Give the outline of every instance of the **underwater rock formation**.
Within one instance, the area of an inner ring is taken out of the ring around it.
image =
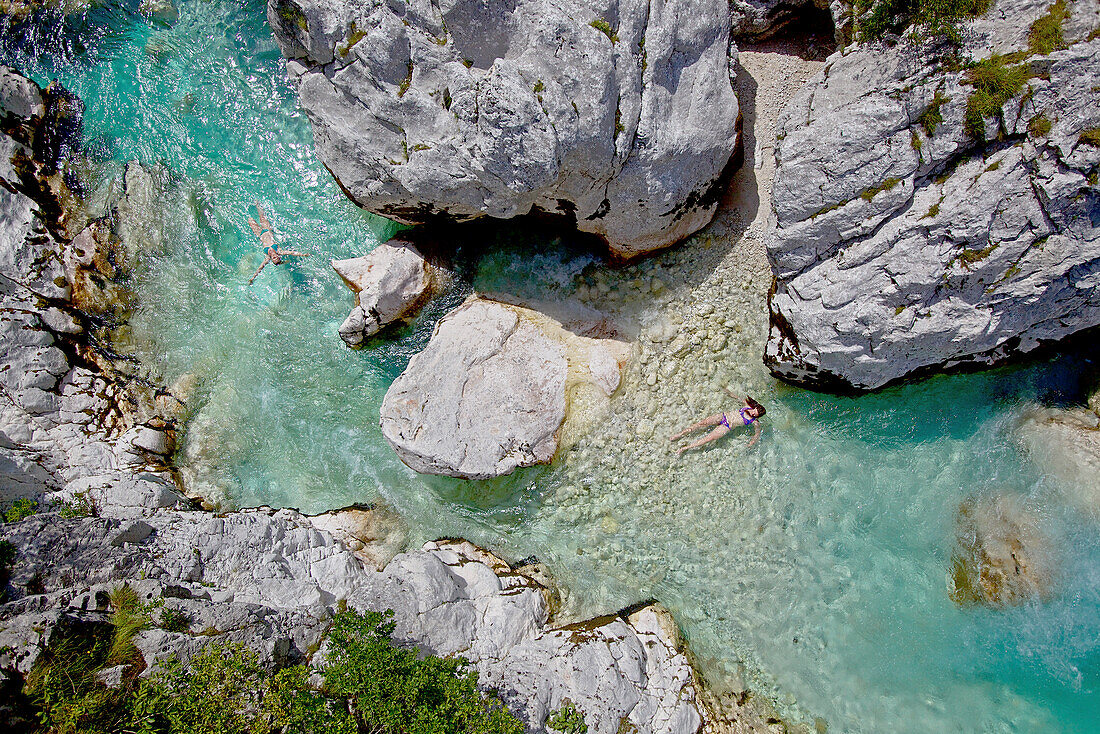
[[[1064,488],[1066,500],[1085,512],[1100,517],[1100,387],[1090,395],[1088,407],[1060,409],[1052,408],[1037,408],[1021,421],[1017,434],[1022,445],[1034,462],[1043,467],[1045,472],[1057,478]]]
[[[374,248],[367,256],[331,261],[331,266],[356,295],[356,305],[339,329],[339,335],[349,346],[355,347],[387,325],[412,315],[434,295],[446,287],[451,277],[448,271],[425,257],[412,241],[400,235]]]
[[[580,230],[602,236],[616,255],[630,257],[671,245],[709,222],[715,210],[721,176],[737,144],[738,107],[731,82],[730,9],[726,0],[676,1],[656,5],[636,0],[600,4],[577,0],[561,3],[459,0],[441,5],[416,0],[408,3],[269,0],[268,17],[313,128],[318,153],[350,198],[369,210],[404,223],[426,222],[442,214],[460,222],[480,217],[513,218],[536,210],[571,217]]]
[[[1026,506],[1022,498],[1008,495],[966,500],[960,507],[956,519],[956,550],[951,559],[952,567],[948,580],[949,593],[953,601],[961,605],[976,604],[998,607],[1017,605],[1033,600],[1044,600],[1050,597],[1055,573],[1055,561],[1050,542],[1039,526],[1038,514]]]
[[[530,308],[474,296],[442,319],[426,349],[412,359],[387,392],[381,410],[382,434],[404,463],[419,472],[477,479],[504,475],[519,467],[550,462],[557,450],[572,402],[580,412],[582,399],[594,392],[608,398],[618,388],[621,370],[629,355],[629,346],[615,335],[598,313],[585,311],[559,320]]]
[[[764,359],[776,376],[813,387],[872,389],[917,372],[964,363],[990,364],[1100,323],[1100,191],[1095,180],[1100,162],[1100,39],[1089,40],[1100,6],[1095,0],[1067,4],[1070,16],[1060,25],[1064,43],[1048,54],[1028,45],[1028,27],[1047,11],[1048,3],[1004,0],[988,15],[964,26],[961,58],[947,49],[911,43],[864,45],[832,55],[820,75],[796,96],[781,118],[773,199],[778,231],[768,248],[776,279],[770,299],[771,329]]]

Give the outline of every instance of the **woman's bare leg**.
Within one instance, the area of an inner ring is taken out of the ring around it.
[[[670,438],[670,441],[674,441],[697,429],[713,426],[721,424],[724,414],[720,413],[705,418],[693,424]]]
[[[727,434],[731,430],[724,425],[720,425],[703,437],[691,443],[679,448],[676,455],[679,455],[690,449],[695,448],[716,440]]]
[[[258,213],[259,224],[264,228],[269,230],[273,230],[273,229],[270,223],[267,219],[259,204],[255,203],[256,208]]]
[[[254,234],[259,239],[263,230],[257,222],[250,216],[248,218],[248,222]]]

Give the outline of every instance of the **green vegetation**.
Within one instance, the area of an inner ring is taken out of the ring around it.
[[[562,706],[556,711],[551,713],[546,722],[547,728],[567,734],[587,734],[588,728],[583,716],[570,699],[566,698],[562,702]]]
[[[533,93],[537,94],[541,93],[544,89],[544,85],[541,79],[536,81],[533,87]]]
[[[113,628],[102,625],[68,633],[48,648],[27,678],[24,691],[38,708],[42,730],[60,734],[133,732],[137,734],[492,734],[523,734],[523,726],[495,697],[483,698],[476,686],[476,677],[463,659],[421,658],[417,650],[395,647],[390,638],[395,626],[390,612],[339,612],[332,625],[320,691],[309,685],[312,670],[302,665],[284,668],[273,674],[263,669],[252,652],[238,644],[211,644],[185,664],[172,658],[146,680],[137,679],[138,666],[128,666],[119,687],[111,689],[96,679],[95,672],[111,664],[115,649],[131,644],[136,619],[147,618],[149,605],[143,605],[128,585],[112,591]],[[585,728],[561,731],[585,732]]]
[[[1063,24],[1069,14],[1065,0],[1057,0],[1050,7],[1047,13],[1038,19],[1031,25],[1028,35],[1029,51],[1036,54],[1048,54],[1067,47],[1063,34]]]
[[[956,259],[965,268],[969,270],[971,266],[983,260],[987,257],[998,247],[1000,243],[995,242],[979,250],[964,249]]]
[[[1030,135],[1035,138],[1043,138],[1047,136],[1051,130],[1052,124],[1049,119],[1040,114],[1032,118],[1028,125],[1028,130]]]
[[[984,172],[991,172],[995,171],[999,169],[1001,165],[1001,161],[999,160],[990,164],[985,168]]]
[[[277,11],[278,15],[284,24],[289,24],[296,25],[301,31],[308,31],[308,24],[304,15],[297,7],[285,2],[279,2]]]
[[[602,18],[598,18],[598,19],[591,21],[589,25],[598,30],[608,37],[612,43],[617,43],[619,39],[617,35],[608,22]]]
[[[930,138],[934,135],[936,129],[943,120],[941,109],[951,99],[937,90],[925,111],[916,119]]]
[[[1079,142],[1085,144],[1096,147],[1100,147],[1100,128],[1092,128],[1082,132],[1079,137]]]
[[[975,88],[967,100],[964,127],[970,136],[979,140],[984,138],[985,119],[999,114],[1007,101],[1020,93],[1031,75],[1029,69],[1022,65],[1009,65],[1005,56],[995,56],[976,63],[966,72],[966,81]]]
[[[359,29],[354,20],[349,24],[348,33],[348,37],[345,43],[337,47],[337,52],[342,58],[346,58],[352,48],[367,35],[367,31]]]
[[[928,218],[934,218],[939,215],[940,209],[940,202],[936,202],[938,203],[933,204],[925,215],[921,217],[921,219]]]
[[[398,97],[403,97],[408,90],[411,84],[413,75],[414,65],[412,61],[410,60],[407,67],[407,76],[400,82],[398,92]]]
[[[4,514],[5,521],[9,523],[17,522],[36,513],[38,508],[38,502],[27,498],[21,498],[14,501]]]
[[[462,61],[463,65],[468,69],[472,67],[473,65],[473,61],[465,57]]]
[[[98,516],[98,508],[89,490],[76,493],[71,500],[61,502],[58,508],[58,515],[63,518],[67,519]]]
[[[165,631],[177,633],[186,632],[190,627],[192,620],[190,616],[178,610],[170,608],[163,608],[160,613],[158,626]]]
[[[112,590],[109,596],[112,609],[111,623],[114,628],[113,640],[108,653],[107,662],[112,665],[138,662],[141,658],[133,642],[134,636],[140,631],[149,627],[151,622],[148,607],[141,603],[136,593],[127,583]]]
[[[882,184],[868,189],[862,192],[860,195],[864,200],[870,202],[878,193],[892,189],[901,182],[901,178],[895,178],[891,177],[886,179]]]
[[[18,552],[14,545],[9,540],[0,540],[0,604],[5,603],[7,599],[6,587],[10,579],[11,570],[18,556]]]
[[[958,38],[957,26],[959,22],[982,15],[991,6],[991,0],[856,0],[856,38],[865,42],[876,40],[890,33],[899,34],[911,27],[918,28],[925,34],[954,40]]]

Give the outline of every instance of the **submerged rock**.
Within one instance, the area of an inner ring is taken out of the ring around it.
[[[450,280],[450,273],[436,262],[430,262],[409,239],[399,236],[378,246],[366,256],[331,261],[331,266],[356,295],[356,306],[338,330],[340,337],[350,346],[355,347],[387,325],[412,315],[434,295],[445,288]]]
[[[1045,55],[987,60],[991,53],[1005,54],[1027,45],[1027,27],[1047,10],[1046,3],[1006,0],[996,4],[996,12],[965,27],[963,59],[985,59],[979,67],[959,69],[958,60],[932,48],[910,44],[861,46],[832,56],[819,76],[795,97],[781,119],[773,197],[778,230],[768,250],[777,281],[770,298],[771,328],[764,360],[778,377],[813,386],[873,389],[915,372],[964,363],[989,364],[1100,323],[1100,190],[1095,182],[1100,153],[1100,39],[1087,40],[1100,4],[1093,0],[1067,4],[1071,17],[1062,25],[1067,47]],[[1008,89],[1003,105],[990,102],[990,85]]]
[[[1018,435],[1024,449],[1035,463],[1042,467],[1044,472],[1057,478],[1065,490],[1066,500],[1087,513],[1100,517],[1100,389],[1090,397],[1089,407],[1064,409],[1038,408],[1024,417],[1018,428]]]
[[[418,0],[408,3],[268,0],[268,17],[313,128],[319,155],[348,195],[366,209],[405,223],[420,223],[442,214],[461,221],[487,216],[509,219],[536,210],[573,217],[579,229],[602,236],[616,255],[629,257],[670,245],[704,226],[715,212],[719,179],[737,144],[738,108],[730,80],[730,9],[726,0],[676,1],[660,5],[634,0],[600,4],[577,0],[550,5],[532,0],[466,0],[440,5]]]
[[[976,604],[998,607],[1017,605],[1033,600],[1046,600],[1051,596],[1055,570],[1055,561],[1050,542],[1040,527],[1038,514],[1025,505],[1021,497],[1001,495],[990,498],[970,499],[960,505],[956,521],[957,543],[948,580],[949,593],[953,601],[961,605]]]
[[[340,541],[362,561],[369,566],[381,571],[399,552],[404,551],[408,538],[407,524],[396,512],[380,503],[375,503],[369,506],[356,506],[328,512],[310,517],[310,522],[314,527],[331,533],[333,537]]]
[[[621,369],[630,353],[627,344],[610,336],[606,322],[597,318],[562,322],[532,309],[474,296],[442,319],[426,349],[414,357],[386,394],[381,411],[382,434],[406,464],[419,472],[477,479],[501,476],[517,468],[550,461],[556,453],[571,403],[580,407],[584,395],[602,394],[606,400],[618,388]]]

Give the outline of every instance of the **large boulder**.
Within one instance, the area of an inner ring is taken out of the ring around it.
[[[618,387],[621,369],[629,356],[628,344],[607,335],[606,323],[598,318],[562,322],[532,309],[474,296],[442,319],[426,349],[414,357],[386,394],[381,411],[381,432],[405,464],[419,472],[477,479],[504,475],[519,467],[550,462],[564,437],[576,435],[607,400]]]
[[[356,347],[387,325],[412,315],[434,294],[446,286],[450,279],[449,271],[427,259],[413,243],[400,236],[379,245],[366,256],[330,261],[333,269],[356,295],[355,306],[340,328],[339,335],[349,346]]]
[[[486,216],[509,219],[536,210],[573,217],[579,229],[602,236],[615,254],[628,257],[673,244],[708,223],[716,208],[720,177],[736,146],[738,109],[730,78],[730,9],[726,0],[674,0],[661,4],[632,0],[598,3],[582,0],[548,3],[533,0],[471,0],[351,3],[328,0],[269,0],[268,17],[313,128],[318,153],[348,195],[366,209],[407,224],[426,221],[441,213],[460,221]]]
[[[770,299],[772,325],[764,359],[777,376],[813,386],[873,389],[910,374],[960,363],[989,364],[1100,323],[1100,193],[1095,178],[1100,159],[1100,39],[1088,40],[1100,4],[1093,0],[1068,4],[1070,15],[1061,25],[1066,48],[1044,55],[1028,47],[1028,26],[1048,11],[1045,2],[1005,0],[996,4],[996,16],[980,18],[964,29],[963,59],[906,41],[894,47],[866,46],[832,55],[820,75],[796,96],[781,118],[773,199],[778,228],[768,250],[777,280]]]

